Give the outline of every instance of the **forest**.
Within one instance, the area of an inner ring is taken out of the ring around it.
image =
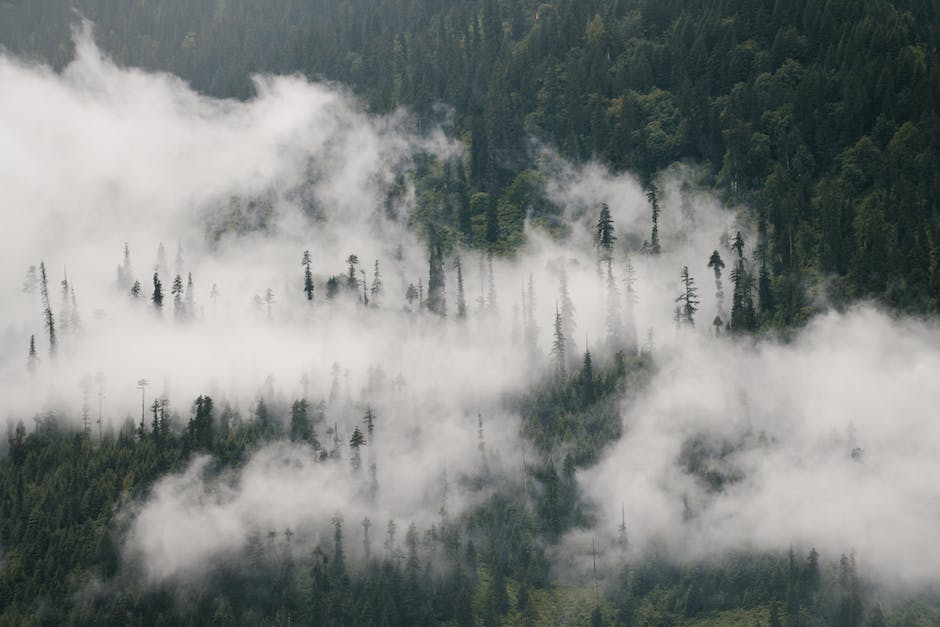
[[[428,0],[0,1],[0,210],[11,235],[0,256],[0,407],[8,434],[0,461],[0,625],[625,625],[860,626],[940,624],[940,510],[936,375],[940,372],[940,176],[940,6],[924,1]]]

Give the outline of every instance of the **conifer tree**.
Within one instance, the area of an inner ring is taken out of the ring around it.
[[[312,262],[309,250],[305,250],[302,259],[302,265],[304,269],[304,284],[303,289],[308,302],[313,302],[314,286],[311,268]]]
[[[378,260],[375,260],[371,287],[370,288],[370,292],[373,302],[377,304],[382,294],[383,288]]]
[[[171,288],[171,293],[173,297],[174,311],[174,315],[177,320],[181,320],[184,316],[183,301],[183,285],[181,277],[178,273],[174,279]]]
[[[462,271],[461,260],[458,254],[455,259],[455,267],[457,275],[457,318],[461,320],[466,319],[466,304]]]
[[[49,352],[50,356],[55,357],[57,350],[57,342],[55,324],[54,318],[49,300],[47,276],[43,260],[40,264],[40,289],[42,300],[44,323],[49,339]]]
[[[613,254],[613,246],[617,238],[614,232],[614,223],[607,203],[603,203],[600,212],[598,220],[595,226],[594,242],[598,250],[598,255],[599,261],[611,261]]]
[[[310,441],[312,433],[312,427],[310,418],[308,414],[309,403],[305,398],[294,401],[291,407],[290,438],[293,441]]]
[[[445,279],[444,272],[444,264],[443,255],[440,242],[438,240],[436,233],[432,231],[429,244],[430,248],[429,261],[428,304],[428,308],[431,312],[443,317],[446,313]]]
[[[717,316],[723,314],[723,302],[724,294],[721,279],[722,271],[725,267],[725,264],[717,250],[714,250],[708,261],[707,267],[713,269],[715,277],[715,281],[716,291],[715,295],[717,306]]]
[[[607,338],[610,349],[614,352],[622,349],[622,343],[623,325],[621,311],[621,296],[612,271],[612,263],[609,258],[607,261],[607,311],[606,316]]]
[[[683,266],[680,275],[680,280],[683,290],[676,299],[676,302],[681,303],[681,310],[680,315],[683,322],[689,326],[694,326],[694,316],[698,309],[699,301],[697,297],[697,289],[694,284],[694,279],[690,276],[689,271],[687,266]]]
[[[566,339],[563,328],[563,320],[560,311],[556,305],[556,310],[553,328],[553,334],[552,355],[555,368],[556,377],[560,380],[564,380],[566,373]]]
[[[117,285],[118,289],[125,290],[130,288],[132,284],[132,270],[129,246],[125,241],[124,248],[122,265],[117,267]]]
[[[374,431],[375,415],[373,411],[370,406],[366,406],[366,411],[363,418],[363,422],[366,426],[368,436],[370,440],[372,440]]]
[[[185,304],[185,317],[192,319],[195,317],[195,296],[193,280],[191,271],[190,273],[189,271],[187,280]]]
[[[162,311],[163,298],[162,285],[159,279],[158,273],[155,272],[153,276],[153,291],[151,299],[152,304],[158,312]]]
[[[134,299],[139,299],[141,291],[142,288],[140,282],[136,279],[130,289],[130,296]]]
[[[626,255],[625,266],[624,284],[626,295],[624,313],[624,342],[626,351],[632,355],[637,353],[639,348],[635,308],[637,300],[636,281],[635,270],[629,255]]]
[[[352,434],[349,444],[352,451],[351,463],[354,471],[359,471],[361,464],[361,460],[360,447],[366,444],[366,440],[358,426],[356,426]]]
[[[263,299],[266,306],[267,316],[269,320],[272,318],[272,305],[274,304],[275,300],[274,294],[271,288],[267,288]]]
[[[658,227],[660,211],[658,200],[658,194],[655,185],[651,185],[646,191],[646,195],[651,208],[651,220],[652,224],[651,233],[651,237],[649,243],[649,252],[657,256],[661,251],[659,233]]]
[[[38,358],[36,350],[35,341],[35,336],[33,333],[30,337],[28,358],[27,365],[27,369],[30,374],[34,373],[37,367],[38,363]]]
[[[575,314],[575,306],[569,292],[567,269],[563,264],[560,271],[559,282],[559,299],[562,328],[566,343],[566,355],[575,355],[575,350],[574,337],[576,329]]]
[[[756,314],[753,302],[753,279],[746,267],[744,255],[744,241],[741,233],[737,232],[731,249],[737,254],[736,264],[731,274],[733,285],[733,293],[730,329],[734,332],[740,333],[745,332],[752,332],[756,330]]]
[[[348,268],[346,279],[346,288],[358,294],[358,280],[356,276],[356,268],[359,263],[358,255],[351,254],[347,257],[346,261]]]

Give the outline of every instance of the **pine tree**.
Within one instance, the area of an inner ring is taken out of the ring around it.
[[[526,295],[524,290],[523,299],[523,309],[524,335],[527,351],[530,358],[535,358],[539,356],[538,337],[539,330],[536,322],[534,288],[534,284],[533,275],[530,273],[527,293],[528,301],[526,306]]]
[[[623,325],[621,313],[621,298],[619,290],[612,271],[612,262],[609,258],[607,261],[607,310],[606,315],[607,337],[608,343],[613,353],[622,349],[622,343]]]
[[[305,398],[294,401],[291,407],[290,438],[293,441],[310,441],[312,433],[312,427],[310,418],[308,414],[309,403]]]
[[[557,306],[554,320],[552,354],[555,367],[556,376],[559,380],[563,380],[566,375],[566,339],[563,328],[563,321],[562,316]]]
[[[178,273],[174,279],[171,288],[171,293],[173,297],[174,309],[174,315],[177,320],[184,318],[183,301],[183,285],[181,277]]]
[[[42,300],[44,323],[49,339],[49,353],[51,357],[55,357],[57,350],[57,342],[55,324],[54,318],[49,300],[47,276],[43,260],[40,264],[40,291]]]
[[[689,326],[694,326],[694,316],[698,309],[697,289],[694,284],[694,280],[690,275],[687,266],[683,266],[680,275],[680,279],[683,289],[682,293],[676,298],[676,302],[681,303],[681,318],[683,322]]]
[[[309,250],[305,250],[302,259],[302,265],[304,269],[304,284],[303,289],[308,302],[313,302],[314,286],[311,268],[312,262]]]
[[[263,299],[266,306],[267,316],[269,320],[272,318],[272,305],[274,304],[275,300],[274,294],[271,288],[267,288]]]
[[[192,319],[195,317],[195,294],[192,273],[189,271],[187,280],[185,304],[185,317]]]
[[[725,264],[717,250],[714,250],[708,261],[707,267],[713,269],[715,277],[716,294],[715,295],[717,306],[717,315],[720,316],[724,312],[723,307],[723,302],[724,294],[721,279],[722,271],[725,267]]]
[[[614,223],[610,213],[609,206],[604,202],[601,208],[599,217],[595,226],[594,243],[598,250],[599,261],[611,261],[613,254],[613,246],[617,238],[614,233]]]
[[[629,354],[634,355],[638,352],[639,348],[635,309],[637,298],[635,269],[634,269],[631,258],[627,255],[625,263],[625,268],[624,283],[626,295],[624,314],[624,331],[625,333],[624,342],[626,350]]]
[[[347,257],[346,261],[348,268],[346,279],[346,288],[358,294],[358,280],[356,276],[356,266],[360,263],[356,254],[351,254]]]
[[[135,280],[130,290],[130,296],[134,299],[139,299],[142,287],[139,281]]]
[[[576,330],[575,313],[575,307],[569,291],[567,270],[563,264],[560,271],[559,284],[559,295],[562,330],[566,343],[566,355],[574,355],[575,351],[574,338]]]
[[[455,267],[457,275],[457,318],[461,320],[466,319],[466,304],[462,271],[461,260],[458,254],[455,259]]]
[[[28,358],[27,365],[27,369],[30,374],[34,373],[37,367],[38,363],[38,358],[36,350],[35,341],[35,336],[33,333],[30,337]]]
[[[432,231],[430,239],[428,298],[428,309],[432,312],[442,317],[446,315],[445,279],[444,272],[444,264],[443,255],[440,243],[437,239],[436,233]]]
[[[375,415],[373,411],[370,406],[366,406],[366,411],[363,418],[363,422],[366,426],[367,432],[370,440],[372,440],[374,431]]]
[[[580,375],[580,383],[582,398],[585,404],[591,404],[595,399],[595,384],[593,366],[593,362],[590,350],[586,349],[584,355],[582,367]]]
[[[132,284],[132,276],[133,278],[129,246],[125,241],[123,255],[123,263],[117,269],[117,288],[124,290],[129,289]]]
[[[153,276],[153,291],[151,301],[158,312],[162,311],[163,298],[162,285],[159,279],[158,273],[155,272]]]
[[[352,451],[352,466],[354,471],[360,470],[361,462],[360,447],[366,444],[366,440],[358,426],[356,426],[352,434],[349,444]]]
[[[752,332],[756,330],[756,314],[753,301],[753,279],[745,266],[744,249],[744,241],[742,235],[738,231],[731,248],[737,255],[736,265],[731,274],[733,285],[733,293],[730,329],[735,333]]]
[[[374,265],[373,276],[370,291],[373,302],[377,304],[382,294],[383,288],[379,266],[379,261],[375,259]]]
[[[658,194],[655,185],[651,185],[646,191],[646,195],[651,207],[651,221],[652,223],[651,236],[649,244],[649,252],[657,256],[661,251],[658,226],[660,211],[658,200]]]

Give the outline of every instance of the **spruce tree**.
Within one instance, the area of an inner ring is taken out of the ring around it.
[[[461,260],[458,254],[455,259],[455,266],[457,277],[457,318],[461,320],[466,318],[466,303],[464,291],[464,287]]]
[[[43,260],[40,263],[40,289],[42,300],[44,323],[49,339],[49,352],[50,356],[55,357],[57,350],[57,340],[56,335],[55,322],[49,299],[47,276]]]
[[[383,288],[378,260],[375,260],[371,287],[370,288],[370,292],[373,302],[377,304],[382,294]]]
[[[158,312],[162,311],[163,298],[162,285],[159,279],[158,273],[155,272],[153,276],[153,291],[151,301]]]
[[[690,276],[689,271],[687,266],[683,266],[680,275],[680,280],[683,290],[676,299],[676,302],[681,303],[681,310],[680,315],[683,322],[689,326],[694,326],[694,316],[698,309],[699,301],[697,297],[697,289],[694,284],[694,279]]]
[[[569,291],[567,269],[562,265],[559,278],[559,299],[562,328],[566,343],[566,355],[574,355],[575,351],[574,338],[576,329],[575,314],[576,310]]]
[[[625,267],[624,284],[626,295],[624,313],[624,341],[626,352],[632,355],[636,355],[639,349],[635,309],[637,301],[636,281],[635,270],[629,255],[627,255],[625,262]]]
[[[351,254],[347,257],[346,261],[348,268],[346,279],[346,288],[358,294],[358,280],[356,276],[356,267],[359,263],[358,255]]]
[[[38,358],[36,350],[35,341],[35,336],[33,333],[30,337],[28,358],[27,365],[27,369],[30,374],[34,373],[37,367],[38,363]]]
[[[614,232],[614,223],[607,203],[603,203],[600,212],[598,220],[595,225],[594,242],[598,250],[598,256],[600,261],[611,261],[613,254],[613,246],[617,238]]]
[[[563,320],[560,311],[556,305],[556,310],[553,328],[553,334],[552,355],[555,368],[556,377],[560,380],[564,380],[566,373],[566,339],[563,328]]]
[[[612,269],[612,262],[609,258],[607,261],[607,310],[606,315],[607,339],[612,353],[622,349],[622,338],[623,326],[621,312],[621,296],[614,277]]]
[[[659,221],[660,209],[658,201],[658,194],[655,185],[651,185],[646,191],[646,195],[651,208],[651,221],[652,225],[651,232],[651,237],[649,243],[649,252],[657,256],[661,251],[658,225]]]
[[[313,302],[314,286],[311,268],[312,262],[309,250],[305,250],[302,259],[302,265],[304,269],[304,279],[303,290],[308,302]]]
[[[351,463],[354,471],[359,471],[361,464],[361,460],[360,447],[366,444],[366,440],[358,426],[356,426],[353,432],[349,443],[352,453]]]
[[[441,245],[435,233],[432,231],[429,244],[430,248],[429,261],[428,304],[428,309],[432,312],[442,317],[446,315],[445,277],[444,272],[444,263]]]
[[[171,293],[173,297],[174,311],[174,315],[177,320],[184,318],[183,303],[183,285],[181,277],[178,273],[174,279],[171,288]]]
[[[308,414],[309,404],[305,398],[294,401],[291,407],[290,438],[293,441],[308,441],[311,439],[312,429],[311,421]]]

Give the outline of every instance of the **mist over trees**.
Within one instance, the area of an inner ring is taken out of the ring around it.
[[[0,101],[0,125],[15,167],[0,170],[0,200],[17,230],[0,263],[0,404],[9,432],[0,470],[0,622],[12,624],[659,625],[933,625],[939,621],[936,500],[940,341],[935,322],[903,315],[935,313],[938,303],[936,187],[937,11],[926,3],[606,2],[314,3],[77,3],[96,26],[79,27],[70,46],[71,5],[53,1],[0,5],[0,84],[13,86]],[[47,59],[55,72],[11,54]],[[856,301],[875,297],[890,315]]]

